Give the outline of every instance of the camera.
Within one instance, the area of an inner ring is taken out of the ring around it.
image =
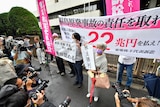
[[[130,97],[130,93],[126,92],[127,91],[124,92],[122,91],[118,83],[115,83],[111,86],[116,89],[116,93],[117,91],[120,99]]]
[[[72,98],[68,97],[57,107],[68,107],[71,101],[71,99]]]
[[[31,75],[27,77],[27,76],[22,77],[22,81],[27,82],[28,77],[30,79],[31,79],[37,76],[37,72],[35,71],[34,73],[33,71]]]
[[[29,95],[29,97],[34,99],[35,100],[38,98],[36,93],[41,92],[41,90],[44,90],[47,86],[48,88],[48,85],[49,81],[47,80],[43,80],[41,84],[37,87],[35,92],[31,92]],[[63,106],[62,105],[62,107],[63,107]]]

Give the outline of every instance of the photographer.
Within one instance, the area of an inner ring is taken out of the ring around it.
[[[41,92],[37,93],[36,92],[37,98],[38,99],[31,98],[32,102],[33,102],[35,107],[57,107],[48,101],[45,101],[44,98],[45,93],[43,89]]]
[[[5,57],[7,57],[12,60],[11,54],[9,50],[7,49],[5,45],[4,38],[2,37],[0,37],[0,58]]]
[[[42,80],[42,82],[39,86],[35,87],[32,87],[32,85],[34,81],[32,79],[28,78],[25,84],[26,86],[25,87],[29,96],[29,98],[32,100],[29,100],[27,105],[31,105],[28,107],[55,107],[52,103],[48,102],[47,98],[46,98],[44,90],[48,85],[47,86],[48,82],[49,81]]]
[[[30,58],[30,55],[32,55],[32,52],[25,47],[22,45],[24,45],[24,41],[22,40],[21,39],[18,43],[18,45],[14,47],[15,52],[14,59],[17,65],[18,64],[26,64],[30,63],[30,59],[29,61]]]
[[[158,99],[152,99],[145,97],[138,98],[134,98],[128,97],[120,99],[122,98],[119,98],[119,95],[117,91],[114,96],[116,105],[116,107],[160,107],[160,105],[156,102],[160,102],[159,101]],[[123,90],[123,92],[130,92],[127,90]]]
[[[120,95],[117,91],[114,96],[116,105],[116,107],[133,107],[132,103],[127,100],[128,97],[130,97],[130,92],[127,90],[123,90],[122,93],[129,93],[127,94],[129,95],[125,96]]]

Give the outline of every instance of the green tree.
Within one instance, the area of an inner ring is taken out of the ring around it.
[[[0,34],[5,35],[11,35],[12,34],[12,30],[11,25],[8,19],[8,13],[4,13],[0,14]]]
[[[25,9],[21,7],[14,7],[9,11],[8,18],[11,24],[12,30],[16,36],[29,35],[40,35],[41,33],[38,23],[38,20],[37,19],[32,13]]]

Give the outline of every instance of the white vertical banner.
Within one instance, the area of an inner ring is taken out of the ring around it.
[[[96,70],[95,65],[94,54],[93,50],[93,46],[88,44],[84,46],[81,46],[81,50],[84,63],[86,69]]]

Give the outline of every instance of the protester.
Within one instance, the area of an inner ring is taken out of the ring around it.
[[[117,72],[117,84],[118,82],[120,86],[121,85],[122,79],[122,77],[124,69],[126,69],[127,76],[127,80],[125,85],[125,89],[129,90],[132,83],[133,75],[132,77],[133,73],[132,75],[133,71],[134,63],[136,62],[136,58],[135,57],[125,56],[120,55],[118,59]]]
[[[100,73],[98,74],[106,73],[108,69],[107,68],[107,61],[106,54],[104,54],[104,50],[106,49],[106,44],[102,43],[98,43],[96,47],[97,48],[96,51],[95,58],[95,62],[96,70],[88,70],[88,72],[92,72],[94,75]],[[88,76],[88,94],[86,96],[88,99],[90,96],[91,85],[92,83],[91,78],[92,77]],[[97,89],[98,88],[94,88],[94,101],[97,102],[99,98],[99,97]]]
[[[65,70],[65,66],[62,58],[61,58],[57,56],[55,56],[57,66],[59,71],[56,73],[59,74],[62,76],[64,76],[66,74]],[[56,33],[55,32],[52,36],[54,37],[54,41],[59,40],[60,40],[60,38],[58,34]]]
[[[80,33],[73,33],[72,36],[73,41],[76,43],[76,56],[75,61],[77,61],[73,64],[74,70],[76,74],[76,80],[74,84],[74,85],[78,85],[78,88],[81,88],[82,87],[83,79],[83,75],[82,71],[83,69],[82,65],[83,61],[81,50],[81,42],[80,44],[81,36],[78,34]]]
[[[34,40],[35,44],[34,45],[36,49],[36,53],[38,60],[40,64],[40,65],[45,64],[45,56],[44,52],[42,48],[42,41],[41,43],[39,37],[34,37]]]
[[[72,62],[67,61],[69,66],[71,70],[71,71],[67,73],[71,74],[71,78],[75,76],[76,74],[74,69],[73,64]]]

